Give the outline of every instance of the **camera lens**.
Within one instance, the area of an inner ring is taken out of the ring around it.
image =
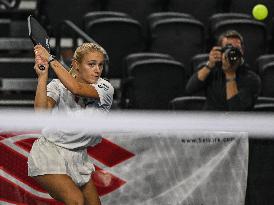
[[[228,60],[231,65],[235,64],[242,56],[242,54],[240,50],[241,49],[236,48],[238,47],[233,47],[230,43],[229,45],[226,45],[222,50],[225,54]]]

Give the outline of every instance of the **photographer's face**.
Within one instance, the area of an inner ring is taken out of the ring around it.
[[[220,46],[225,47],[227,45],[231,44],[232,46],[238,48],[241,52],[243,55],[243,51],[240,39],[236,38],[225,38],[227,37],[223,38],[222,43],[222,45]]]

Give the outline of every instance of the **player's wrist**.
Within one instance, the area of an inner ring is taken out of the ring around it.
[[[53,61],[57,59],[56,58],[54,55],[49,55],[47,62],[48,60],[48,64],[49,64]]]

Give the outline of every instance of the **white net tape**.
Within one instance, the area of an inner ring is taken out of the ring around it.
[[[248,135],[254,137],[271,137],[274,133],[274,114],[258,113],[250,113],[206,112],[151,112],[147,111],[129,112],[112,112],[107,114],[103,114],[91,111],[77,112],[70,114],[64,113],[52,114],[45,112],[35,113],[32,111],[17,111],[7,110],[5,111],[0,111],[0,130],[7,130],[17,131],[26,130],[38,130],[47,127],[62,129],[68,129],[86,131],[90,133],[127,132],[150,133],[170,132],[168,133],[184,132],[199,133],[215,131],[230,132],[248,132]]]

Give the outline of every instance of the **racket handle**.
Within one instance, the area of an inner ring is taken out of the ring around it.
[[[45,70],[45,66],[41,64],[40,66],[39,64],[39,69],[41,70]]]

